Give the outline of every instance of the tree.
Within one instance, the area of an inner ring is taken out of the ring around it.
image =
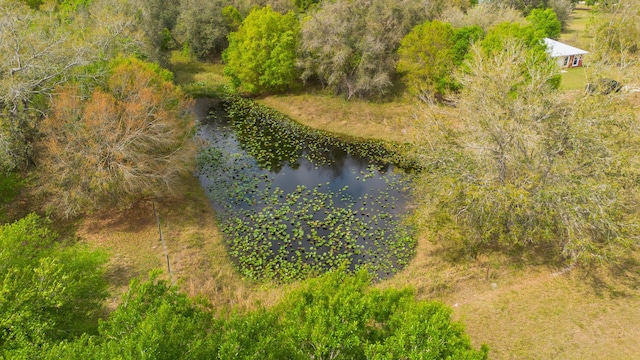
[[[420,1],[410,0],[352,0],[323,1],[316,10],[310,13],[308,18],[303,22],[299,64],[303,72],[302,77],[303,81],[317,80],[337,94],[343,94],[348,99],[355,97],[371,97],[383,95],[391,88],[397,61],[396,51],[400,45],[400,41],[414,26],[425,21],[428,16],[426,5]]]
[[[175,45],[172,33],[176,27],[177,18],[180,13],[178,2],[170,0],[148,0],[139,2],[142,14],[142,18],[140,24],[147,38],[153,47],[161,51],[167,51],[172,49]],[[201,7],[199,10],[204,11]]]
[[[554,11],[556,15],[558,20],[560,21],[562,30],[566,30],[569,21],[572,13],[575,7],[575,1],[567,0],[549,0],[549,7]]]
[[[196,302],[166,282],[158,279],[158,273],[153,273],[149,281],[132,280],[117,309],[109,315],[108,319],[100,323],[98,335],[90,336],[86,335],[76,341],[53,344],[40,356],[46,359],[112,359],[117,358],[134,359],[138,358],[163,360],[186,359],[209,359],[216,358],[217,349],[215,341],[220,335],[216,321],[201,303]]]
[[[27,164],[31,155],[31,143],[36,135],[37,122],[53,89],[58,85],[65,82],[70,77],[70,70],[87,62],[89,55],[88,48],[75,46],[76,37],[69,26],[61,23],[53,15],[31,9],[22,2],[7,0],[0,0],[0,88],[0,167],[2,171],[11,170]]]
[[[378,290],[370,288],[371,277],[364,271],[352,277],[342,269],[308,281],[272,309],[260,309],[246,313],[237,312],[214,319],[209,309],[155,278],[145,283],[133,282],[121,305],[101,326],[98,336],[86,336],[76,341],[58,344],[44,351],[42,357],[49,359],[81,358],[85,359],[124,358],[189,359],[217,358],[224,359],[366,359],[411,358],[443,359],[448,358],[476,360],[487,359],[487,346],[478,351],[472,348],[461,324],[451,321],[451,310],[442,304],[416,301],[411,290]]]
[[[481,48],[485,51],[488,56],[504,50],[506,45],[514,42],[519,42],[531,51],[541,54],[545,53],[546,48],[542,40],[541,34],[536,32],[532,26],[528,25],[522,25],[518,23],[510,23],[504,22],[494,26],[488,31],[486,36],[479,44]]]
[[[593,60],[623,69],[632,67],[638,64],[638,54],[640,47],[640,23],[636,20],[640,7],[640,1],[632,0],[608,5],[604,4],[597,7],[599,14],[592,27],[594,34],[594,44],[598,44],[593,48]]]
[[[485,35],[480,26],[465,27],[454,29],[450,24],[437,21],[432,21],[417,26],[408,34],[402,40],[398,51],[399,59],[397,67],[397,71],[402,74],[410,92],[427,101],[434,97],[441,100],[447,92],[458,89],[458,85],[453,78],[453,72],[463,61],[471,44]]]
[[[235,87],[241,91],[253,94],[276,91],[282,91],[291,87],[297,77],[295,65],[300,29],[298,21],[293,11],[283,15],[272,10],[270,6],[253,10],[243,21],[238,31],[229,34],[229,46],[222,55],[226,65],[224,71],[226,75],[230,76]]]
[[[51,105],[51,112],[41,124],[42,139],[38,144],[40,150],[38,160],[40,193],[46,196],[47,207],[56,214],[68,217],[103,207],[116,206],[125,206],[138,199],[150,196],[163,196],[170,195],[178,177],[188,171],[192,155],[190,139],[193,132],[193,120],[186,110],[188,102],[183,93],[170,82],[171,74],[155,65],[132,59],[124,59],[114,65],[106,90],[96,89],[86,101],[80,98],[77,86],[73,85],[60,88]]]
[[[556,39],[560,36],[561,28],[562,26],[553,9],[548,8],[544,10],[538,9],[533,9],[527,17],[527,19],[536,33],[538,37],[544,38],[544,37]]]
[[[450,8],[445,11],[442,17],[442,21],[451,23],[456,28],[474,26],[480,26],[485,32],[497,24],[506,22],[513,23],[523,23],[524,19],[521,13],[509,6],[494,1],[488,2],[485,1],[470,8],[466,13],[461,10],[454,8]]]
[[[534,9],[544,9],[548,7],[549,0],[494,0],[494,1],[504,5],[509,6],[522,12],[522,14],[526,16]]]
[[[423,99],[428,99],[434,96],[441,98],[448,91],[454,87],[452,76],[452,71],[455,65],[454,38],[454,29],[450,24],[437,21],[432,21],[417,26],[402,39],[398,52],[399,58],[397,66],[398,72],[402,73],[405,81],[408,85],[409,91]]]
[[[460,78],[463,88],[458,105],[461,112],[454,125],[436,117],[426,121],[428,136],[419,154],[424,166],[424,179],[429,188],[419,192],[431,211],[431,219],[438,234],[449,239],[459,239],[469,253],[474,254],[485,246],[512,250],[538,248],[571,264],[590,264],[616,261],[637,235],[633,212],[636,187],[625,179],[636,177],[634,167],[618,167],[633,161],[628,158],[633,142],[619,132],[631,131],[632,121],[620,113],[614,119],[601,100],[590,98],[576,104],[563,103],[555,93],[553,85],[549,81],[559,72],[552,59],[542,62],[532,57],[522,41],[505,42],[502,52],[487,53],[474,46],[472,61]]]
[[[103,277],[103,267],[106,261],[105,253],[91,251],[81,245],[65,246],[56,243],[57,235],[47,228],[45,221],[32,214],[20,220],[0,227],[0,300],[0,356],[14,358],[20,354],[26,358],[32,358],[39,354],[41,347],[49,342],[71,339],[87,331],[91,332],[97,325],[103,302],[106,297],[106,283]]]
[[[194,56],[201,60],[209,60],[220,59],[222,52],[228,46],[227,37],[229,33],[229,26],[222,13],[229,1],[217,0],[212,1],[192,0],[182,0],[180,4],[180,13],[175,31],[176,37],[180,43],[188,47]]]

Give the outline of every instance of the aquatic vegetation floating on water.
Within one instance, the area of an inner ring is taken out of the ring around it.
[[[274,279],[280,281],[299,279],[347,264],[352,271],[365,266],[379,277],[389,276],[408,263],[414,252],[415,244],[410,229],[403,225],[401,211],[397,211],[388,204],[403,204],[404,177],[386,162],[392,153],[382,147],[369,144],[365,146],[342,142],[325,134],[318,135],[315,130],[302,129],[299,124],[284,123],[253,108],[239,111],[237,106],[227,106],[228,111],[233,115],[228,123],[221,123],[219,119],[202,128],[202,138],[209,142],[198,156],[198,174],[218,214],[220,224],[231,256],[242,274],[253,279]],[[317,183],[281,185],[290,173],[291,178],[311,178]],[[347,171],[337,170],[342,166],[356,166],[357,170]],[[333,176],[331,181],[322,180],[328,171]],[[371,156],[376,161],[366,161],[365,156]],[[304,177],[295,172],[303,171]]]

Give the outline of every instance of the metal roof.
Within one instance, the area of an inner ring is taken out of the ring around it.
[[[549,38],[543,38],[544,41],[547,47],[547,53],[549,53],[551,57],[561,57],[575,55],[581,55],[586,54],[589,52],[574,47]]]

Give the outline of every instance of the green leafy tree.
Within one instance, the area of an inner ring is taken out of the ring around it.
[[[437,21],[432,21],[417,26],[402,39],[398,53],[399,57],[397,69],[403,76],[404,80],[408,85],[409,91],[424,100],[429,100],[433,97],[441,100],[446,93],[459,87],[453,78],[453,72],[463,61],[471,44],[481,38],[484,34],[481,28],[477,26],[455,29],[448,23]]]
[[[39,354],[39,349],[47,343],[72,338],[86,332],[93,332],[97,326],[97,318],[102,309],[102,304],[106,296],[106,283],[103,277],[103,266],[107,260],[104,253],[91,251],[81,245],[65,246],[56,243],[57,235],[48,229],[45,221],[32,214],[20,220],[0,227],[0,308],[0,356],[11,358],[21,356],[32,358]]]
[[[297,77],[295,64],[300,32],[300,27],[296,15],[292,12],[282,15],[272,10],[270,6],[253,10],[243,21],[238,31],[229,34],[229,46],[222,55],[225,63],[225,74],[231,77],[233,85],[241,91],[253,94],[286,90],[293,85]]]
[[[485,34],[481,27],[480,28],[478,25],[466,26],[454,29],[453,40],[454,44],[453,48],[454,54],[454,64],[458,66],[462,64],[466,57],[472,44],[476,43],[483,38]]]
[[[417,26],[402,39],[398,52],[399,58],[397,66],[398,72],[402,73],[405,81],[408,85],[409,91],[423,99],[428,99],[434,95],[440,98],[454,86],[452,76],[456,54],[454,50],[454,29],[450,24],[437,21],[431,21]]]
[[[547,59],[546,65],[530,55],[528,47],[521,42],[507,41],[502,51],[489,54],[475,47],[466,72],[460,78],[463,88],[458,106],[461,114],[453,125],[437,117],[425,119],[427,137],[420,154],[425,170],[422,175],[429,188],[421,190],[419,196],[426,201],[436,233],[450,240],[458,240],[471,255],[485,247],[509,249],[544,249],[544,253],[572,264],[586,264],[614,262],[633,244],[637,233],[633,212],[637,186],[629,184],[626,179],[635,177],[635,168],[617,165],[633,163],[628,150],[634,146],[628,137],[621,137],[620,128],[628,132],[633,128],[630,118],[618,113],[614,121],[611,110],[603,111],[604,103],[599,99],[589,98],[576,104],[562,102],[550,81],[559,72],[552,60]]]
[[[408,290],[378,290],[370,288],[371,278],[365,270],[354,276],[348,275],[343,268],[307,282],[272,309],[259,309],[245,314],[236,312],[215,320],[210,309],[180,293],[165,282],[156,279],[143,283],[134,281],[119,307],[100,327],[99,335],[83,337],[75,341],[61,343],[47,348],[41,357],[49,359],[94,359],[117,358],[181,359],[361,359],[416,358],[439,359],[450,358],[476,360],[486,359],[488,350],[484,347],[478,351],[473,349],[462,325],[451,321],[451,310],[440,304],[415,301],[413,292]]]
[[[189,171],[192,151],[193,118],[187,111],[188,99],[171,81],[172,74],[156,65],[133,59],[124,59],[115,63],[105,89],[95,89],[87,100],[82,99],[76,86],[61,87],[52,102],[50,114],[41,123],[42,138],[38,145],[39,192],[45,197],[46,207],[59,216],[70,217],[104,207],[126,206],[141,198],[152,196],[170,196],[180,176]]]
[[[524,25],[517,23],[513,23],[503,22],[491,28],[483,40],[479,44],[488,56],[504,50],[506,45],[514,41],[517,41],[521,43],[527,48],[533,51],[541,54],[545,52],[546,48],[543,42],[541,41],[543,36],[535,31],[533,27],[529,25]]]
[[[527,19],[536,33],[538,37],[556,39],[560,36],[561,28],[561,24],[553,10],[549,8],[544,10],[540,9],[533,9],[527,17]]]
[[[445,358],[486,359],[487,349],[473,350],[461,324],[451,322],[451,310],[440,304],[415,301],[413,292],[409,290],[390,290],[381,291],[369,288],[370,276],[365,270],[353,276],[348,275],[342,270],[336,270],[318,279],[311,279],[299,290],[291,294],[276,311],[280,314],[280,328],[284,329],[281,335],[284,339],[284,348],[291,349],[294,358],[307,359],[357,359],[420,358],[441,359]]]
[[[196,302],[166,282],[157,278],[157,274],[153,274],[150,280],[145,282],[133,280],[117,309],[109,315],[108,319],[100,324],[98,336],[85,336],[73,342],[63,342],[49,347],[42,357],[48,359],[155,359],[159,360],[190,359],[207,359],[216,358],[217,348],[215,341],[220,335],[216,321],[201,303]]]

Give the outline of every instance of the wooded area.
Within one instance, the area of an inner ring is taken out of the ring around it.
[[[640,1],[611,2],[591,1],[588,40],[591,91],[560,92],[563,74],[547,53],[542,38],[557,38],[567,29],[575,3],[568,0],[496,0],[479,4],[466,0],[180,0],[0,0],[0,333],[0,356],[10,358],[167,358],[292,358],[353,359],[440,358],[487,359],[489,348],[472,341],[446,305],[425,300],[417,290],[376,287],[371,274],[342,269],[294,284],[278,301],[247,310],[214,306],[206,299],[189,297],[179,287],[171,286],[157,273],[133,280],[117,305],[107,309],[111,253],[84,243],[76,231],[83,218],[129,210],[148,200],[183,201],[199,193],[190,187],[198,144],[189,95],[175,80],[170,58],[174,53],[196,62],[221,64],[233,92],[246,97],[282,96],[319,93],[345,103],[364,101],[380,105],[403,103],[414,109],[402,153],[415,167],[411,191],[414,211],[409,218],[421,237],[445,246],[440,256],[471,261],[496,252],[514,258],[514,267],[538,257],[551,266],[597,272],[615,266],[637,269],[640,142],[637,106],[640,30]],[[622,85],[611,90],[595,86],[610,78]]]

